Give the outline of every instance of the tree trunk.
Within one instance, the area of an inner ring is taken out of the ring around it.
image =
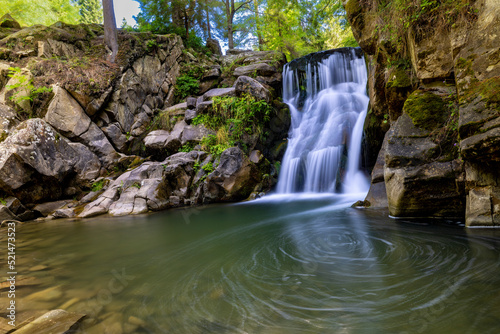
[[[258,0],[253,0],[254,4],[255,14],[256,26],[257,38],[258,36],[259,51],[263,51],[263,44],[264,44],[260,28],[260,21],[258,4]]]
[[[107,60],[114,64],[118,51],[118,47],[117,32],[116,23],[113,4],[113,0],[103,0],[103,7],[104,29],[104,35],[105,43],[111,51],[111,54],[109,55]]]
[[[231,19],[228,23],[228,48],[230,49],[234,49],[233,32],[233,24]]]
[[[206,22],[208,38],[212,38],[211,35],[210,21],[209,16],[209,5],[208,1],[210,0],[205,0],[206,12]]]

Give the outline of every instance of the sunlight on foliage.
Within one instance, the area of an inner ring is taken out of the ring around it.
[[[80,19],[79,6],[74,2],[70,0],[46,0],[42,1],[24,0],[0,0],[0,17],[7,13],[10,13],[12,17],[18,21],[23,26],[29,26],[37,24],[50,25],[58,21],[62,21],[71,24],[78,24]]]

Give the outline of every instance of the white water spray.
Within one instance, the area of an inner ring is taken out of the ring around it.
[[[357,49],[345,48],[337,51],[316,54],[287,64],[283,74],[283,99],[290,107],[292,123],[289,133],[289,144],[283,160],[277,189],[278,193],[315,192],[327,192],[360,193],[368,191],[369,181],[360,168],[361,146],[364,120],[366,116],[369,99],[366,93],[367,73],[363,57]]]

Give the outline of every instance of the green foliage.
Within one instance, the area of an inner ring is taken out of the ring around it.
[[[392,71],[390,79],[386,84],[386,88],[403,88],[412,86],[412,81],[405,70],[401,68],[397,68],[396,70]]]
[[[260,49],[282,51],[291,59],[299,57],[309,53],[337,47],[350,46],[358,46],[351,31],[340,0],[299,0],[295,1],[275,0],[226,0],[222,1],[208,0],[204,1],[182,0],[138,0],[141,7],[141,12],[137,18],[139,31],[150,31],[163,34],[174,33],[182,37],[186,46],[207,53],[203,40],[210,36],[216,38],[224,43],[229,40],[229,35],[232,35],[234,47]]]
[[[104,186],[105,182],[105,179],[100,179],[102,180],[93,183],[91,187],[92,192],[98,192],[102,190]]]
[[[203,53],[206,53],[205,47],[203,41],[201,37],[197,36],[195,32],[194,31],[190,31],[188,36],[184,41],[186,47],[188,48],[192,48],[196,50],[200,50],[205,52]]]
[[[33,80],[26,75],[22,73],[22,70],[18,67],[10,67],[9,70],[8,77],[13,78],[15,83],[10,85],[7,85],[6,88],[8,91],[13,90],[13,94],[8,98],[15,103],[18,108],[20,112],[29,112],[29,117],[33,116],[31,114],[34,101],[38,98],[39,95],[52,92],[52,88],[43,86],[35,88],[33,84]]]
[[[314,0],[310,1],[302,0],[295,1],[273,0],[267,2],[267,6],[264,12],[263,21],[265,28],[262,33],[266,42],[265,48],[271,50],[278,50],[283,52],[290,58],[297,58],[309,53],[324,50],[328,48],[347,46],[357,46],[345,16],[345,12],[339,0]]]
[[[188,75],[184,74],[177,78],[177,80],[175,88],[175,96],[176,96],[178,100],[182,100],[191,95],[195,95],[198,93],[199,89],[199,81],[196,79]]]
[[[80,7],[79,14],[80,12],[80,22],[83,23],[88,24],[92,23],[101,24],[103,23],[103,12],[102,5],[100,0],[77,0],[77,2]]]
[[[0,0],[0,17],[9,12],[22,26],[30,26],[36,24],[50,25],[58,21],[62,21],[71,24],[78,24],[80,19],[79,8],[78,4],[76,2],[69,0],[46,0],[42,1],[24,0]]]
[[[274,164],[275,174],[278,175],[279,175],[281,167],[281,165],[280,161],[276,161]]]
[[[139,182],[134,182],[134,183],[130,185],[130,187],[134,187],[138,189],[141,189],[141,183]]]
[[[155,39],[151,39],[146,41],[146,46],[148,50],[149,51],[154,49],[158,47],[158,45]]]
[[[186,144],[182,146],[179,150],[179,152],[185,152],[185,153],[193,151],[194,147],[194,144],[192,143],[186,143]]]
[[[215,169],[213,163],[208,163],[202,166],[202,170],[209,174],[213,172]]]
[[[263,136],[264,132],[264,124],[269,121],[273,108],[263,100],[258,101],[250,95],[245,95],[241,98],[233,97],[218,97],[214,98],[214,104],[212,110],[209,114],[198,115],[193,121],[193,125],[203,124],[208,128],[216,132],[216,135],[209,135],[203,138],[201,143],[202,149],[217,157],[221,155],[223,151],[239,143],[244,147],[244,136],[255,135]]]

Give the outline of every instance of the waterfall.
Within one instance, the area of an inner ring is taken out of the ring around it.
[[[289,106],[292,120],[289,136],[288,147],[283,160],[277,189],[277,193],[291,193],[302,192],[325,193],[332,192],[355,193],[368,192],[369,181],[360,168],[361,146],[364,120],[366,116],[369,99],[366,93],[367,74],[364,58],[359,48],[343,48],[313,54],[290,62],[285,66],[283,76],[283,99]]]

